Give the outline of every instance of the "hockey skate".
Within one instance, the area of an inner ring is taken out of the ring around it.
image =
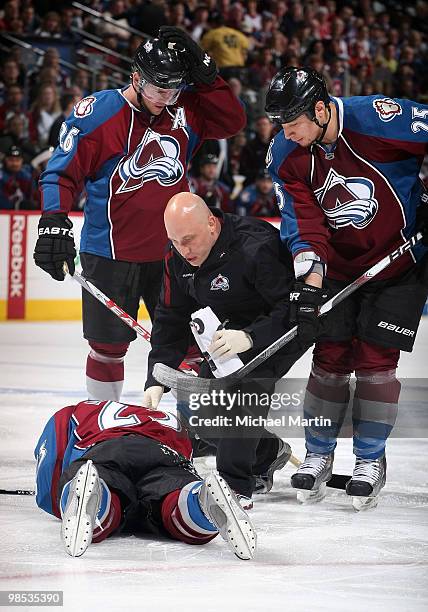
[[[101,486],[97,470],[92,461],[88,460],[79,470],[74,478],[63,489],[61,501],[62,524],[61,535],[65,549],[69,555],[74,557],[81,556],[92,542],[92,537],[101,500]]]
[[[199,493],[199,502],[203,512],[207,517],[217,528],[221,536],[227,543],[236,556],[245,560],[252,559],[255,553],[257,540],[256,533],[250,519],[242,508],[236,496],[231,490],[223,478],[217,472],[213,472],[204,480]]]
[[[346,487],[346,493],[352,497],[352,504],[355,511],[368,510],[376,507],[378,503],[378,498],[380,491],[384,486],[386,481],[386,454],[374,460],[361,458],[357,457],[352,477]]]
[[[280,439],[279,440],[279,449],[276,457],[264,473],[256,476],[256,482],[254,492],[256,494],[263,494],[267,493],[272,489],[273,483],[273,475],[275,471],[280,470],[286,465],[292,453],[291,447],[287,443]]]
[[[331,478],[333,465],[334,453],[326,455],[315,453],[307,452],[304,462],[300,465],[297,471],[291,478],[291,483],[292,487],[298,489],[297,494],[297,500],[301,503],[316,503],[322,500],[326,494],[326,484]]]

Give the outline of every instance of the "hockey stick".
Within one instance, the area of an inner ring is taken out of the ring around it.
[[[89,281],[78,272],[76,271],[71,275],[65,261],[63,267],[64,274],[69,274],[71,278],[83,287],[87,291],[93,295],[97,300],[103,304],[112,312],[146,341],[150,342],[150,332],[145,329],[135,320],[121,308],[110,298],[108,297]]]
[[[3,495],[16,495],[29,496],[33,496],[37,493],[33,490],[22,490],[24,489],[10,490],[0,489],[0,494]]]
[[[181,392],[206,393],[214,389],[224,388],[225,385],[230,385],[241,379],[291,341],[297,334],[297,325],[275,341],[246,364],[235,372],[222,378],[213,379],[198,377],[189,377],[170,367],[160,363],[154,364],[153,375],[159,383],[176,390],[179,386]],[[321,306],[319,317],[324,315],[363,285],[383,271],[397,259],[412,248],[422,237],[422,233],[419,232],[377,263]]]

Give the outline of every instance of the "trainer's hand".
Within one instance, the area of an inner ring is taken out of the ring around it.
[[[239,353],[244,352],[252,348],[253,344],[252,340],[248,333],[241,330],[226,329],[222,329],[215,332],[208,350],[211,357],[220,361],[220,362],[225,361]]]
[[[207,85],[211,85],[215,80],[217,73],[217,67],[214,60],[182,29],[174,26],[162,26],[159,31],[159,37],[168,43],[172,43],[178,51],[184,51],[185,61],[187,62],[190,80],[195,83],[199,83]]]
[[[161,386],[151,386],[146,389],[144,393],[143,400],[143,407],[149,408],[156,409],[159,404],[164,392],[164,388]]]
[[[66,261],[70,275],[74,274],[75,269],[74,260],[76,253],[72,228],[73,224],[65,213],[49,213],[42,216],[39,221],[38,228],[38,238],[35,246],[34,257],[35,264],[49,274],[56,280],[63,281],[65,277],[63,265]]]
[[[315,341],[319,331],[319,320],[318,316],[321,305],[325,302],[328,297],[328,290],[307,284],[300,281],[296,281],[293,289],[290,293],[290,308],[289,321],[292,326],[298,325],[298,338],[302,345],[310,345]]]

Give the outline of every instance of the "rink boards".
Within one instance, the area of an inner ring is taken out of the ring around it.
[[[61,320],[81,320],[81,308],[80,287],[68,277],[62,282],[55,281],[48,275],[33,264],[33,251],[37,236],[37,229],[40,213],[36,211],[0,211],[0,320],[19,320],[38,321]],[[76,246],[78,251],[83,220],[83,213],[70,213],[73,222]],[[143,304],[139,313],[139,318],[147,318],[147,312]],[[279,219],[270,220],[274,226],[279,227]],[[428,301],[424,313],[428,313]]]

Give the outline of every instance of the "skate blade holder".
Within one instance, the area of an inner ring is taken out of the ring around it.
[[[317,503],[323,500],[326,495],[326,491],[327,485],[325,482],[320,485],[318,489],[313,490],[305,489],[297,489],[296,497],[298,502],[302,504],[310,504]]]
[[[378,504],[379,499],[379,495],[374,496],[370,496],[366,497],[362,496],[352,496],[352,505],[355,512],[365,511],[376,508]]]

